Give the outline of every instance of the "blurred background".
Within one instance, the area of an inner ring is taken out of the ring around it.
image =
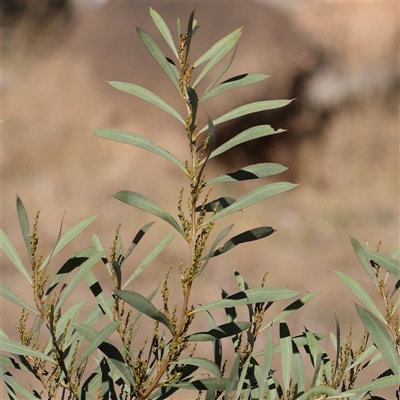
[[[174,165],[143,150],[105,141],[94,136],[87,130],[102,127],[126,129],[150,138],[185,161],[188,150],[181,126],[172,117],[146,103],[114,89],[106,81],[115,80],[136,83],[153,91],[181,112],[185,111],[169,81],[137,36],[135,26],[139,26],[150,34],[171,57],[148,12],[150,6],[160,13],[174,34],[178,15],[184,28],[197,2],[196,18],[200,26],[191,47],[194,61],[217,41],[242,25],[243,32],[233,64],[225,79],[241,73],[256,72],[271,75],[265,82],[205,101],[200,112],[201,123],[208,113],[214,119],[233,108],[250,101],[296,98],[289,106],[277,111],[261,113],[218,126],[219,140],[224,141],[252,125],[268,124],[288,131],[232,150],[212,163],[206,175],[210,177],[261,161],[277,162],[291,168],[275,179],[302,184],[296,188],[235,215],[233,235],[257,226],[270,225],[278,231],[266,239],[239,247],[213,261],[198,282],[194,304],[204,303],[217,297],[221,287],[231,293],[238,291],[232,271],[237,269],[252,286],[259,285],[264,272],[269,271],[267,283],[306,292],[322,291],[317,299],[291,320],[292,334],[298,334],[303,328],[323,332],[334,329],[334,311],[346,330],[352,320],[361,333],[353,303],[356,299],[338,279],[332,270],[345,272],[362,282],[375,300],[379,299],[352,249],[349,234],[361,242],[368,241],[373,250],[382,239],[381,251],[390,255],[399,242],[397,218],[399,212],[399,4],[394,2],[210,2],[62,1],[7,1],[1,3],[1,40],[2,48],[1,85],[2,137],[1,226],[22,255],[25,251],[15,207],[16,193],[23,200],[32,224],[36,211],[41,210],[39,229],[39,251],[49,252],[56,240],[64,212],[64,230],[91,214],[100,216],[63,254],[68,257],[81,248],[89,246],[92,234],[96,233],[108,249],[112,244],[115,228],[122,222],[121,234],[126,247],[142,225],[155,219],[110,197],[118,190],[129,189],[154,199],[171,213],[175,213],[179,190],[186,180]],[[179,262],[187,262],[187,254],[182,254],[183,241],[178,237],[130,287],[147,295],[162,281],[167,267],[172,265],[176,274]],[[170,226],[159,220],[132,255],[129,266],[133,269],[155,244],[170,232]],[[27,287],[9,260],[2,257],[2,281],[23,295]],[[221,195],[237,198],[261,182],[229,183],[215,190],[214,197]],[[18,317],[8,303],[2,302],[2,325],[15,325]],[[220,220],[215,235],[232,221]],[[100,277],[105,275],[99,266],[95,272]],[[212,80],[212,73],[203,88]]]

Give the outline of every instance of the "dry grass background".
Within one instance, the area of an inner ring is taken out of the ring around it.
[[[245,25],[232,73],[257,72],[274,75],[257,90],[253,88],[205,106],[204,111],[214,118],[239,103],[253,98],[301,97],[302,108],[295,120],[283,119],[283,127],[298,127],[298,137],[289,144],[283,140],[262,151],[292,169],[280,179],[302,182],[300,187],[235,215],[235,233],[257,226],[272,225],[278,232],[263,241],[243,246],[215,259],[197,285],[194,304],[203,303],[217,296],[221,287],[230,292],[236,291],[232,269],[240,270],[251,286],[258,285],[265,271],[269,271],[268,283],[303,291],[322,291],[317,299],[291,320],[293,333],[299,332],[305,324],[310,330],[325,332],[334,329],[334,312],[347,328],[350,320],[357,321],[353,303],[355,299],[334,275],[333,270],[345,271],[372,289],[351,247],[349,234],[362,242],[367,239],[373,248],[382,239],[382,251],[389,255],[400,242],[396,218],[399,214],[399,4],[386,2],[360,3],[309,2],[282,3],[206,2],[198,1],[197,18],[201,27],[193,45],[199,54],[220,38],[240,26]],[[148,5],[153,6],[172,27],[177,15],[185,21],[196,3],[152,2],[116,2],[102,8],[87,10],[48,46],[44,34],[37,45],[26,46],[26,33],[4,31],[3,38],[7,39],[2,64],[2,118],[9,121],[2,124],[2,191],[1,198],[2,228],[22,254],[24,250],[15,209],[15,193],[21,197],[32,220],[35,212],[41,210],[39,233],[41,250],[49,251],[57,236],[61,219],[65,210],[64,230],[89,215],[100,216],[63,254],[67,256],[90,244],[91,235],[96,232],[108,248],[111,244],[115,227],[122,222],[121,231],[126,247],[140,227],[153,218],[115,200],[109,196],[121,189],[135,190],[155,200],[172,212],[176,209],[177,197],[183,178],[173,165],[139,149],[100,140],[86,130],[101,127],[115,127],[146,135],[184,160],[187,150],[181,127],[167,115],[108,86],[105,80],[117,80],[137,83],[154,91],[182,111],[182,106],[173,98],[174,90],[137,37],[134,26],[139,26],[157,38],[157,33],[148,14]],[[186,261],[187,255],[182,253],[182,242],[178,237],[131,287],[147,295],[163,278],[166,268]],[[130,262],[133,269],[155,243],[171,230],[159,220]],[[2,281],[24,296],[28,289],[7,258],[3,257],[1,263]],[[8,332],[18,319],[15,309],[6,302],[1,302],[2,328]],[[226,185],[224,194],[236,198],[255,185],[251,182]],[[310,71],[300,93],[293,93],[293,79]],[[228,164],[239,166],[253,154],[235,154]],[[209,176],[227,171],[223,163],[213,163]],[[307,134],[300,129],[303,123],[311,127]],[[230,222],[219,223],[220,230]]]

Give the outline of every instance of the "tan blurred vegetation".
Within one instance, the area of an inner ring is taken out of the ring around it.
[[[304,325],[316,332],[334,328],[334,312],[345,325],[357,319],[351,296],[331,270],[347,272],[373,290],[351,247],[349,234],[362,242],[367,239],[373,248],[382,240],[381,251],[390,254],[399,241],[397,218],[399,214],[399,23],[398,3],[367,3],[286,3],[279,5],[199,1],[196,16],[201,28],[194,38],[193,49],[198,56],[216,41],[243,24],[244,30],[230,75],[246,72],[257,72],[273,75],[264,84],[205,103],[201,113],[203,120],[206,112],[213,118],[245,101],[273,98],[298,98],[286,113],[262,115],[257,121],[238,121],[223,130],[224,138],[243,124],[264,122],[290,130],[272,142],[260,142],[241,153],[233,152],[228,159],[213,163],[209,177],[259,160],[280,162],[292,169],[279,179],[303,183],[300,187],[235,215],[235,233],[261,225],[272,225],[278,232],[265,240],[240,247],[215,260],[200,280],[195,305],[217,297],[221,287],[230,292],[236,291],[232,270],[239,270],[252,286],[258,285],[265,271],[270,271],[267,283],[304,291],[321,291],[320,296],[293,320],[293,333]],[[25,20],[3,30],[2,91],[2,135],[2,228],[23,255],[24,249],[15,208],[16,192],[21,197],[32,221],[36,211],[40,209],[39,244],[44,252],[50,251],[56,239],[64,212],[64,230],[85,217],[99,214],[99,219],[63,254],[68,257],[81,248],[89,246],[92,233],[98,234],[106,246],[111,246],[115,228],[122,222],[121,232],[126,246],[141,227],[154,218],[109,197],[116,191],[126,189],[137,191],[158,202],[171,212],[175,212],[179,190],[184,181],[179,171],[171,164],[139,149],[100,140],[89,133],[88,129],[107,127],[126,129],[149,137],[184,160],[188,153],[183,130],[167,114],[111,88],[105,80],[117,80],[135,83],[154,91],[181,111],[183,106],[174,97],[174,90],[138,38],[134,26],[140,26],[155,38],[160,39],[148,13],[148,4],[132,2],[111,2],[103,7],[77,12],[69,21],[46,27],[45,33]],[[176,238],[159,259],[131,287],[146,295],[161,282],[168,265],[176,267],[188,257],[182,253],[183,242]],[[152,5],[172,28],[178,15],[185,23],[195,3],[156,2]],[[131,258],[132,270],[157,241],[169,232],[169,227],[160,220]],[[23,296],[27,288],[9,260],[2,257],[2,280]],[[226,185],[222,194],[236,198],[255,185],[251,182]],[[16,324],[15,309],[2,302],[2,325]],[[220,230],[231,222],[224,221],[219,224]]]

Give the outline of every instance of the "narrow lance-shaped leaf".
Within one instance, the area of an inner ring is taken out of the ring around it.
[[[339,278],[351,291],[355,296],[361,300],[368,309],[372,312],[384,323],[386,322],[385,318],[373,300],[364,288],[354,279],[346,274],[339,271],[334,271]]]
[[[294,291],[281,287],[264,287],[262,288],[250,289],[245,291],[241,291],[229,296],[224,299],[214,301],[206,305],[200,307],[194,310],[193,313],[197,313],[202,311],[216,309],[233,307],[255,303],[264,302],[270,302],[288,299],[298,296],[301,292]]]
[[[236,47],[233,53],[229,58],[228,60],[222,68],[214,78],[210,84],[204,92],[202,97],[199,99],[199,103],[202,102],[210,91],[215,85],[225,72],[229,69],[230,65],[231,65],[236,53]]]
[[[29,222],[25,207],[24,206],[21,200],[17,194],[16,206],[17,204],[17,211],[21,230],[23,237],[28,252],[29,258],[31,255],[31,248],[29,234],[30,234],[29,229]]]
[[[281,321],[279,325],[279,333],[281,348],[282,362],[282,366],[283,380],[285,391],[289,390],[290,385],[290,381],[292,366],[292,358],[293,358],[291,337],[289,329],[287,325],[284,321]]]
[[[391,257],[381,253],[369,251],[366,251],[365,254],[381,267],[383,268],[399,280],[400,280],[400,261],[396,260]]]
[[[125,283],[123,287],[124,288],[142,272],[165,248],[172,241],[174,237],[174,233],[173,235],[172,233],[168,235],[158,243],[139,265]]]
[[[214,57],[221,52],[221,50],[225,48],[232,40],[236,40],[236,43],[240,37],[243,28],[239,28],[237,29],[218,41],[197,60],[194,63],[195,68],[204,62],[209,60]]]
[[[176,220],[165,210],[157,204],[148,198],[135,192],[129,191],[121,191],[114,194],[115,198],[125,203],[148,212],[162,219],[168,223],[172,226],[184,237],[186,237],[182,229]]]
[[[193,134],[196,125],[196,121],[198,104],[198,97],[196,91],[191,87],[187,87],[186,90],[189,98],[191,110],[191,118],[190,133]]]
[[[354,238],[350,237],[351,242],[356,254],[365,270],[376,287],[378,290],[379,288],[379,284],[377,279],[373,271],[370,263],[362,247],[358,241]]]
[[[245,231],[240,234],[233,237],[228,241],[224,245],[218,249],[214,251],[211,257],[214,257],[224,253],[232,249],[238,245],[242,243],[258,240],[266,237],[270,235],[276,231],[273,228],[268,226],[269,227],[260,227]]]
[[[156,221],[151,221],[153,222],[148,223],[140,229],[138,233],[137,233],[132,241],[130,248],[128,250],[124,256],[124,260],[126,260],[146,233],[151,227],[155,222]]]
[[[178,53],[173,39],[170,31],[168,27],[162,18],[157,11],[156,11],[150,7],[150,14],[155,24],[164,38],[167,43],[173,52],[176,58],[178,59]]]
[[[230,322],[222,325],[220,325],[205,332],[200,332],[191,334],[186,338],[190,342],[197,342],[212,341],[217,340],[236,335],[242,332],[247,329],[251,326],[251,322],[241,321],[234,322]]]
[[[214,241],[210,249],[208,255],[203,259],[205,260],[200,268],[196,274],[194,278],[195,278],[201,274],[207,265],[210,258],[215,248],[218,244],[229,232],[232,228],[233,224],[223,230],[217,237]]]
[[[259,398],[263,400],[268,389],[267,382],[268,378],[270,374],[273,358],[274,351],[273,350],[273,344],[272,329],[270,329],[267,338],[263,354],[263,360],[261,369],[260,374],[260,379],[258,380],[259,386]]]
[[[191,358],[182,358],[172,364],[189,365],[191,365],[196,366],[212,373],[220,382],[221,378],[221,374],[220,370],[216,364],[212,362],[205,358],[193,357],[189,357]]]
[[[178,81],[173,71],[173,67],[169,63],[159,47],[149,34],[147,34],[143,29],[136,27],[137,31],[140,38],[154,58],[161,67],[173,84],[180,94],[180,91]]]
[[[41,265],[46,266],[52,257],[54,257],[60,251],[86,228],[97,218],[97,216],[93,216],[85,219],[79,222],[72,227],[61,236],[51,254],[49,254]]]
[[[229,214],[246,208],[256,203],[278,194],[279,194],[292,189],[298,185],[286,182],[278,182],[271,184],[265,185],[255,189],[249,192],[228,207],[217,213],[207,220],[203,222],[202,226],[216,220]]]
[[[239,39],[241,35],[242,30],[243,29],[239,28],[221,40],[215,45],[214,49],[214,53],[211,58],[207,64],[203,69],[195,81],[194,86],[198,85],[205,75],[235,46]],[[197,61],[194,65],[196,66]]]
[[[4,336],[1,339],[1,350],[13,354],[17,354],[25,356],[29,356],[33,357],[53,363],[55,361],[50,357],[37,350],[33,350],[30,348],[12,340]]]
[[[196,28],[195,30],[194,23],[194,16],[196,8],[192,11],[192,12],[189,18],[188,23],[187,33],[186,42],[185,62],[185,64],[188,59],[188,57],[190,53],[190,49],[192,37],[194,35]]]
[[[248,166],[231,173],[227,173],[216,177],[208,181],[206,185],[225,182],[233,182],[240,181],[257,179],[271,176],[279,174],[289,169],[277,163],[262,163]]]
[[[204,101],[224,92],[237,88],[259,82],[268,78],[270,75],[259,74],[245,73],[240,75],[233,77],[221,83],[213,89],[208,92],[201,100]]]
[[[394,374],[400,374],[400,370],[399,357],[392,339],[385,328],[380,322],[372,313],[356,304],[356,309],[363,323],[375,344],[379,350],[382,354],[387,363],[392,370]]]
[[[207,212],[212,212],[216,209],[217,212],[222,210],[228,207],[233,204],[236,200],[232,198],[228,197],[220,197],[219,199],[213,200],[209,202],[204,205],[204,210]],[[201,206],[197,206],[195,210],[196,212],[200,212],[202,210],[202,206],[200,205]]]
[[[281,129],[275,130],[270,126],[268,125],[259,125],[248,129],[240,133],[217,148],[213,151],[210,157],[211,158],[215,157],[238,145],[246,142],[251,140],[283,132],[285,131]]]
[[[163,313],[159,312],[151,302],[146,298],[140,294],[132,291],[124,290],[115,291],[116,295],[136,309],[144,314],[157,321],[165,325],[172,333],[172,327],[167,317]]]
[[[37,310],[36,310],[30,306],[21,299],[10,289],[4,285],[0,282],[0,294],[3,298],[7,299],[20,307],[29,311],[34,314],[39,315]]]
[[[127,131],[116,129],[101,128],[103,129],[99,129],[93,130],[90,132],[99,137],[109,140],[113,141],[127,144],[144,149],[160,156],[172,162],[178,166],[181,170],[187,173],[185,167],[178,158],[177,158],[171,153],[165,149],[159,146],[155,143],[149,139],[137,134]]]
[[[115,88],[122,91],[144,100],[148,102],[173,116],[177,119],[183,124],[185,124],[185,122],[179,113],[172,107],[164,101],[158,96],[154,93],[147,89],[135,84],[115,81],[110,81],[109,84]]]
[[[265,101],[261,101],[255,102],[238,107],[231,111],[214,120],[214,125],[216,125],[239,117],[257,112],[275,109],[280,108],[289,104],[293,101],[291,100],[267,100]],[[207,129],[207,125],[200,130],[200,133],[205,131]]]
[[[9,258],[16,267],[22,274],[29,283],[32,284],[32,282],[31,278],[27,272],[15,248],[5,233],[1,230],[0,231],[0,246],[1,248]]]
[[[62,305],[72,292],[79,283],[86,275],[101,259],[104,256],[105,252],[103,251],[95,254],[88,259],[82,264],[80,266],[78,270],[74,275],[69,283],[67,287],[62,293],[59,300],[56,305],[56,311],[59,310]]]

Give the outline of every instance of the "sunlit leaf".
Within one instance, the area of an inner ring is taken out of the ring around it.
[[[399,357],[394,344],[386,329],[380,322],[372,313],[356,304],[357,313],[358,313],[363,323],[375,344],[392,370],[394,374],[400,375],[400,368]]]
[[[220,370],[216,364],[212,362],[205,358],[193,357],[189,358],[182,358],[172,364],[191,365],[196,366],[204,369],[212,374],[220,381],[221,379],[221,375]]]
[[[201,64],[205,60],[209,59],[209,61],[194,82],[194,86],[198,85],[198,84],[207,73],[235,46],[239,39],[241,35],[242,30],[243,29],[239,28],[216,43],[216,44],[194,63],[195,67]]]
[[[29,256],[31,256],[31,248],[29,234],[30,234],[29,229],[29,222],[26,210],[21,200],[17,194],[17,199],[16,203],[17,207],[17,211],[21,230],[23,237]]]
[[[129,191],[121,191],[114,194],[115,198],[125,203],[150,213],[160,218],[168,223],[172,226],[185,238],[185,234],[180,226],[176,220],[165,210],[157,204],[148,198],[135,192]]]
[[[246,208],[261,201],[273,196],[295,188],[297,185],[291,183],[285,182],[278,182],[259,187],[249,192],[243,196],[231,205],[219,212],[218,212],[207,220],[203,222],[202,226],[232,213]]]
[[[364,303],[371,312],[372,312],[384,323],[386,322],[385,318],[373,300],[364,288],[353,278],[343,273],[338,271],[334,271],[341,281],[350,289],[352,293]]]
[[[116,295],[129,304],[134,308],[153,319],[163,324],[172,332],[172,327],[167,317],[163,313],[159,312],[151,302],[146,298],[140,294],[132,291],[124,290],[115,291]]]
[[[141,29],[137,27],[137,31],[140,38],[157,62],[161,67],[173,84],[180,94],[180,90],[178,80],[173,72],[173,68],[170,63],[166,59],[166,58],[161,50],[154,40],[151,37],[151,36]]]
[[[1,340],[1,350],[13,354],[19,354],[19,355],[35,357],[39,359],[48,361],[49,362],[54,363],[54,360],[50,357],[44,354],[38,350],[33,350],[30,348],[3,336],[0,340]]]
[[[39,315],[37,310],[36,310],[30,306],[22,300],[10,289],[4,285],[0,282],[0,294],[3,298],[7,299],[20,307],[29,311],[34,314]]]
[[[213,200],[209,202],[204,205],[204,209],[207,213],[208,212],[220,211],[228,207],[233,204],[236,200],[232,198],[228,197],[220,197],[219,199]],[[200,212],[201,211],[203,207],[200,205],[201,206],[197,206],[195,210],[196,212]]]
[[[170,31],[168,27],[162,18],[157,11],[156,11],[150,7],[150,14],[155,24],[164,38],[167,43],[173,52],[176,58],[178,59],[178,53],[173,39]]]
[[[221,175],[210,180],[205,184],[208,185],[224,182],[232,182],[248,180],[262,178],[275,175],[283,172],[289,169],[279,164],[273,163],[264,163],[260,164],[256,164],[245,167],[234,172]]]
[[[400,261],[396,260],[391,257],[381,253],[376,252],[366,251],[365,253],[367,257],[371,258],[372,260],[387,271],[392,275],[395,276],[399,281],[400,279]]]
[[[269,75],[248,73],[246,73],[231,78],[221,83],[213,89],[208,92],[201,100],[204,101],[226,91],[234,89],[240,87],[252,84],[264,80],[269,77]]]
[[[172,233],[168,235],[157,244],[148,254],[145,258],[139,265],[125,283],[123,287],[123,289],[127,287],[127,285],[139,275],[165,248],[172,241],[174,237],[174,233],[173,235]]]
[[[188,336],[187,339],[190,342],[196,342],[211,341],[219,339],[222,339],[226,337],[230,337],[237,334],[242,332],[247,329],[251,326],[251,322],[241,321],[235,321],[237,322],[232,322],[217,326],[208,331],[195,333]]]
[[[294,291],[281,287],[265,287],[261,288],[257,288],[239,292],[229,296],[225,299],[217,300],[193,310],[193,313],[197,313],[202,311],[216,309],[234,307],[241,305],[245,305],[253,303],[265,302],[269,302],[283,300],[298,296],[301,292]]]
[[[214,150],[210,156],[212,158],[223,153],[232,148],[238,145],[246,142],[251,140],[267,136],[280,133],[286,131],[282,129],[274,130],[271,126],[267,125],[259,125],[248,129],[240,133],[220,146]]]
[[[0,246],[1,248],[17,268],[27,280],[31,285],[33,283],[32,282],[31,278],[27,272],[15,248],[5,233],[1,230],[0,231]]]
[[[204,62],[209,60],[219,54],[231,45],[232,42],[235,42],[231,48],[235,45],[241,36],[242,28],[238,28],[220,40],[216,43],[208,50],[196,61],[194,63],[195,68]]]
[[[232,249],[238,245],[247,242],[258,240],[266,237],[270,235],[276,231],[271,227],[259,227],[243,232],[240,234],[233,237],[228,241],[224,245],[218,249],[214,251],[211,257],[214,257],[224,253]]]
[[[127,144],[144,149],[160,156],[172,162],[178,166],[182,170],[186,173],[185,167],[180,160],[176,158],[173,154],[161,147],[149,139],[137,134],[127,131],[116,129],[101,128],[103,129],[98,129],[90,131],[97,136],[105,139],[113,141]]]
[[[144,100],[165,111],[176,118],[183,124],[185,124],[185,122],[179,113],[172,107],[164,101],[158,96],[149,90],[135,84],[115,81],[110,81],[109,84],[115,88],[122,91]]]
[[[219,117],[212,122],[216,125],[246,115],[262,111],[270,110],[280,108],[290,104],[293,100],[268,100],[264,101],[260,101],[251,103],[238,107]],[[200,130],[200,133],[205,131],[207,129],[207,125]]]

